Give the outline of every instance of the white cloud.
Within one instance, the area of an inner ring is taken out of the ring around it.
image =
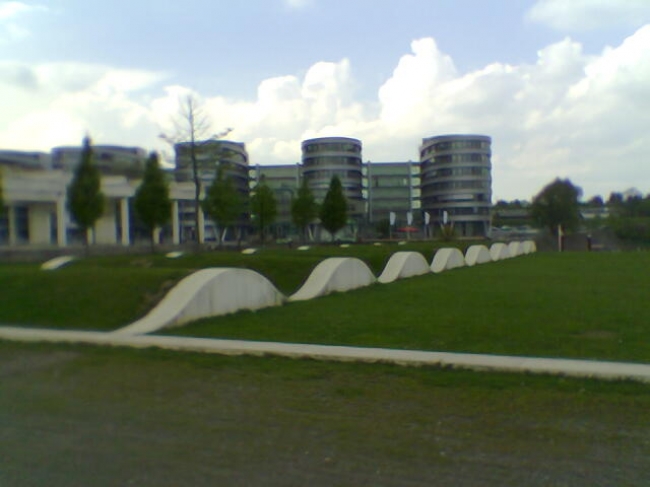
[[[141,145],[143,138],[156,131],[150,119],[150,109],[139,100],[139,90],[152,86],[163,78],[162,74],[143,71],[114,69],[103,66],[77,63],[51,63],[34,66],[3,61],[0,65],[0,98],[13,101],[4,106],[0,119],[0,147],[30,150],[48,150],[55,145],[77,143],[86,131],[107,142]]]
[[[561,31],[584,31],[598,29],[604,27],[618,26],[639,27],[650,20],[650,2],[646,0],[539,0],[527,13],[527,17],[533,21]]]
[[[0,44],[17,41],[25,38],[30,35],[30,31],[18,22],[18,19],[30,13],[42,11],[48,11],[47,7],[39,5],[32,5],[18,1],[7,1],[0,4]]]
[[[78,142],[87,130],[97,143],[114,143],[169,150],[157,137],[161,130],[169,130],[171,120],[178,112],[179,99],[191,92],[200,99],[216,133],[231,126],[235,128],[228,138],[246,143],[252,164],[294,163],[300,160],[300,142],[306,138],[334,135],[357,137],[364,142],[364,158],[375,162],[417,159],[421,138],[448,133],[482,133],[493,137],[493,185],[495,198],[529,198],[556,176],[568,177],[585,189],[585,196],[636,186],[649,193],[650,179],[645,163],[650,142],[647,130],[650,120],[650,25],[641,28],[619,45],[597,54],[585,54],[580,43],[568,38],[539,50],[536,63],[515,65],[493,63],[475,71],[460,73],[449,56],[439,50],[433,38],[413,41],[410,52],[398,59],[393,73],[378,90],[375,101],[357,102],[351,61],[317,62],[302,75],[287,75],[261,80],[254,99],[204,98],[183,86],[159,87],[163,74],[82,64],[59,63],[30,66],[14,63],[0,63],[0,97],[14,101],[0,113],[0,147],[48,150],[51,146]]]

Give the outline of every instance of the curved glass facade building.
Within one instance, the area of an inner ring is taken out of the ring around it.
[[[221,140],[208,140],[206,141],[196,141],[195,146],[199,177],[206,188],[210,186],[217,175],[219,166],[223,164],[225,177],[231,177],[236,188],[243,194],[248,194],[249,188],[249,163],[247,151],[243,143]],[[191,146],[189,142],[174,144],[176,166],[175,171],[176,181],[193,181],[193,175],[191,157]]]
[[[363,195],[363,180],[362,143],[358,139],[343,137],[324,137],[306,140],[302,142],[302,177],[306,179],[317,201],[321,202],[327,193],[332,177],[337,174],[341,182],[348,203],[350,216],[357,217],[364,215],[365,211],[365,203]]]
[[[423,211],[428,212],[434,225],[442,223],[444,212],[448,214],[449,222],[453,222],[457,236],[487,236],[490,228],[491,190],[491,138],[483,135],[463,134],[437,136],[423,139],[420,149],[421,191],[421,205]]]

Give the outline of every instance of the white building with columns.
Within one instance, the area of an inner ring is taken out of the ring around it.
[[[36,169],[7,164],[0,164],[2,190],[4,210],[0,216],[0,247],[50,246],[63,247],[80,243],[82,238],[67,209],[67,189],[73,177],[72,172],[61,169]],[[128,246],[132,244],[134,218],[131,214],[132,200],[141,181],[117,175],[103,175],[101,181],[101,190],[106,199],[104,213],[97,222],[93,230],[92,240],[95,244]],[[190,182],[170,182],[170,197],[172,201],[172,219],[162,236],[162,240],[167,243],[180,244],[182,239],[180,216],[180,206],[190,204],[194,197],[194,185]],[[203,220],[201,211],[199,217]]]

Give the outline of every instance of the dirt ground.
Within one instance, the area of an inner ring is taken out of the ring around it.
[[[432,369],[406,369],[383,365],[334,364],[280,359],[207,356],[164,352],[0,343],[0,485],[4,487],[49,486],[331,486],[650,486],[650,386],[510,375],[493,375]]]

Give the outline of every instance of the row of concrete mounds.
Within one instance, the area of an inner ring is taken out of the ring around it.
[[[317,265],[300,289],[290,296],[283,295],[267,278],[256,272],[248,269],[224,268],[203,269],[188,276],[179,282],[154,309],[141,319],[115,332],[121,334],[146,334],[165,328],[177,326],[205,317],[218,316],[243,310],[253,310],[280,305],[286,302],[309,300],[335,292],[342,292],[367,286],[377,282],[384,283],[432,272],[436,273],[464,266],[470,266],[500,260],[530,253],[536,250],[534,242],[495,243],[489,250],[485,245],[470,246],[464,256],[458,248],[442,248],[437,251],[430,266],[419,252],[398,252],[392,255],[380,276],[376,277],[365,262],[357,258],[345,257],[327,258]]]

